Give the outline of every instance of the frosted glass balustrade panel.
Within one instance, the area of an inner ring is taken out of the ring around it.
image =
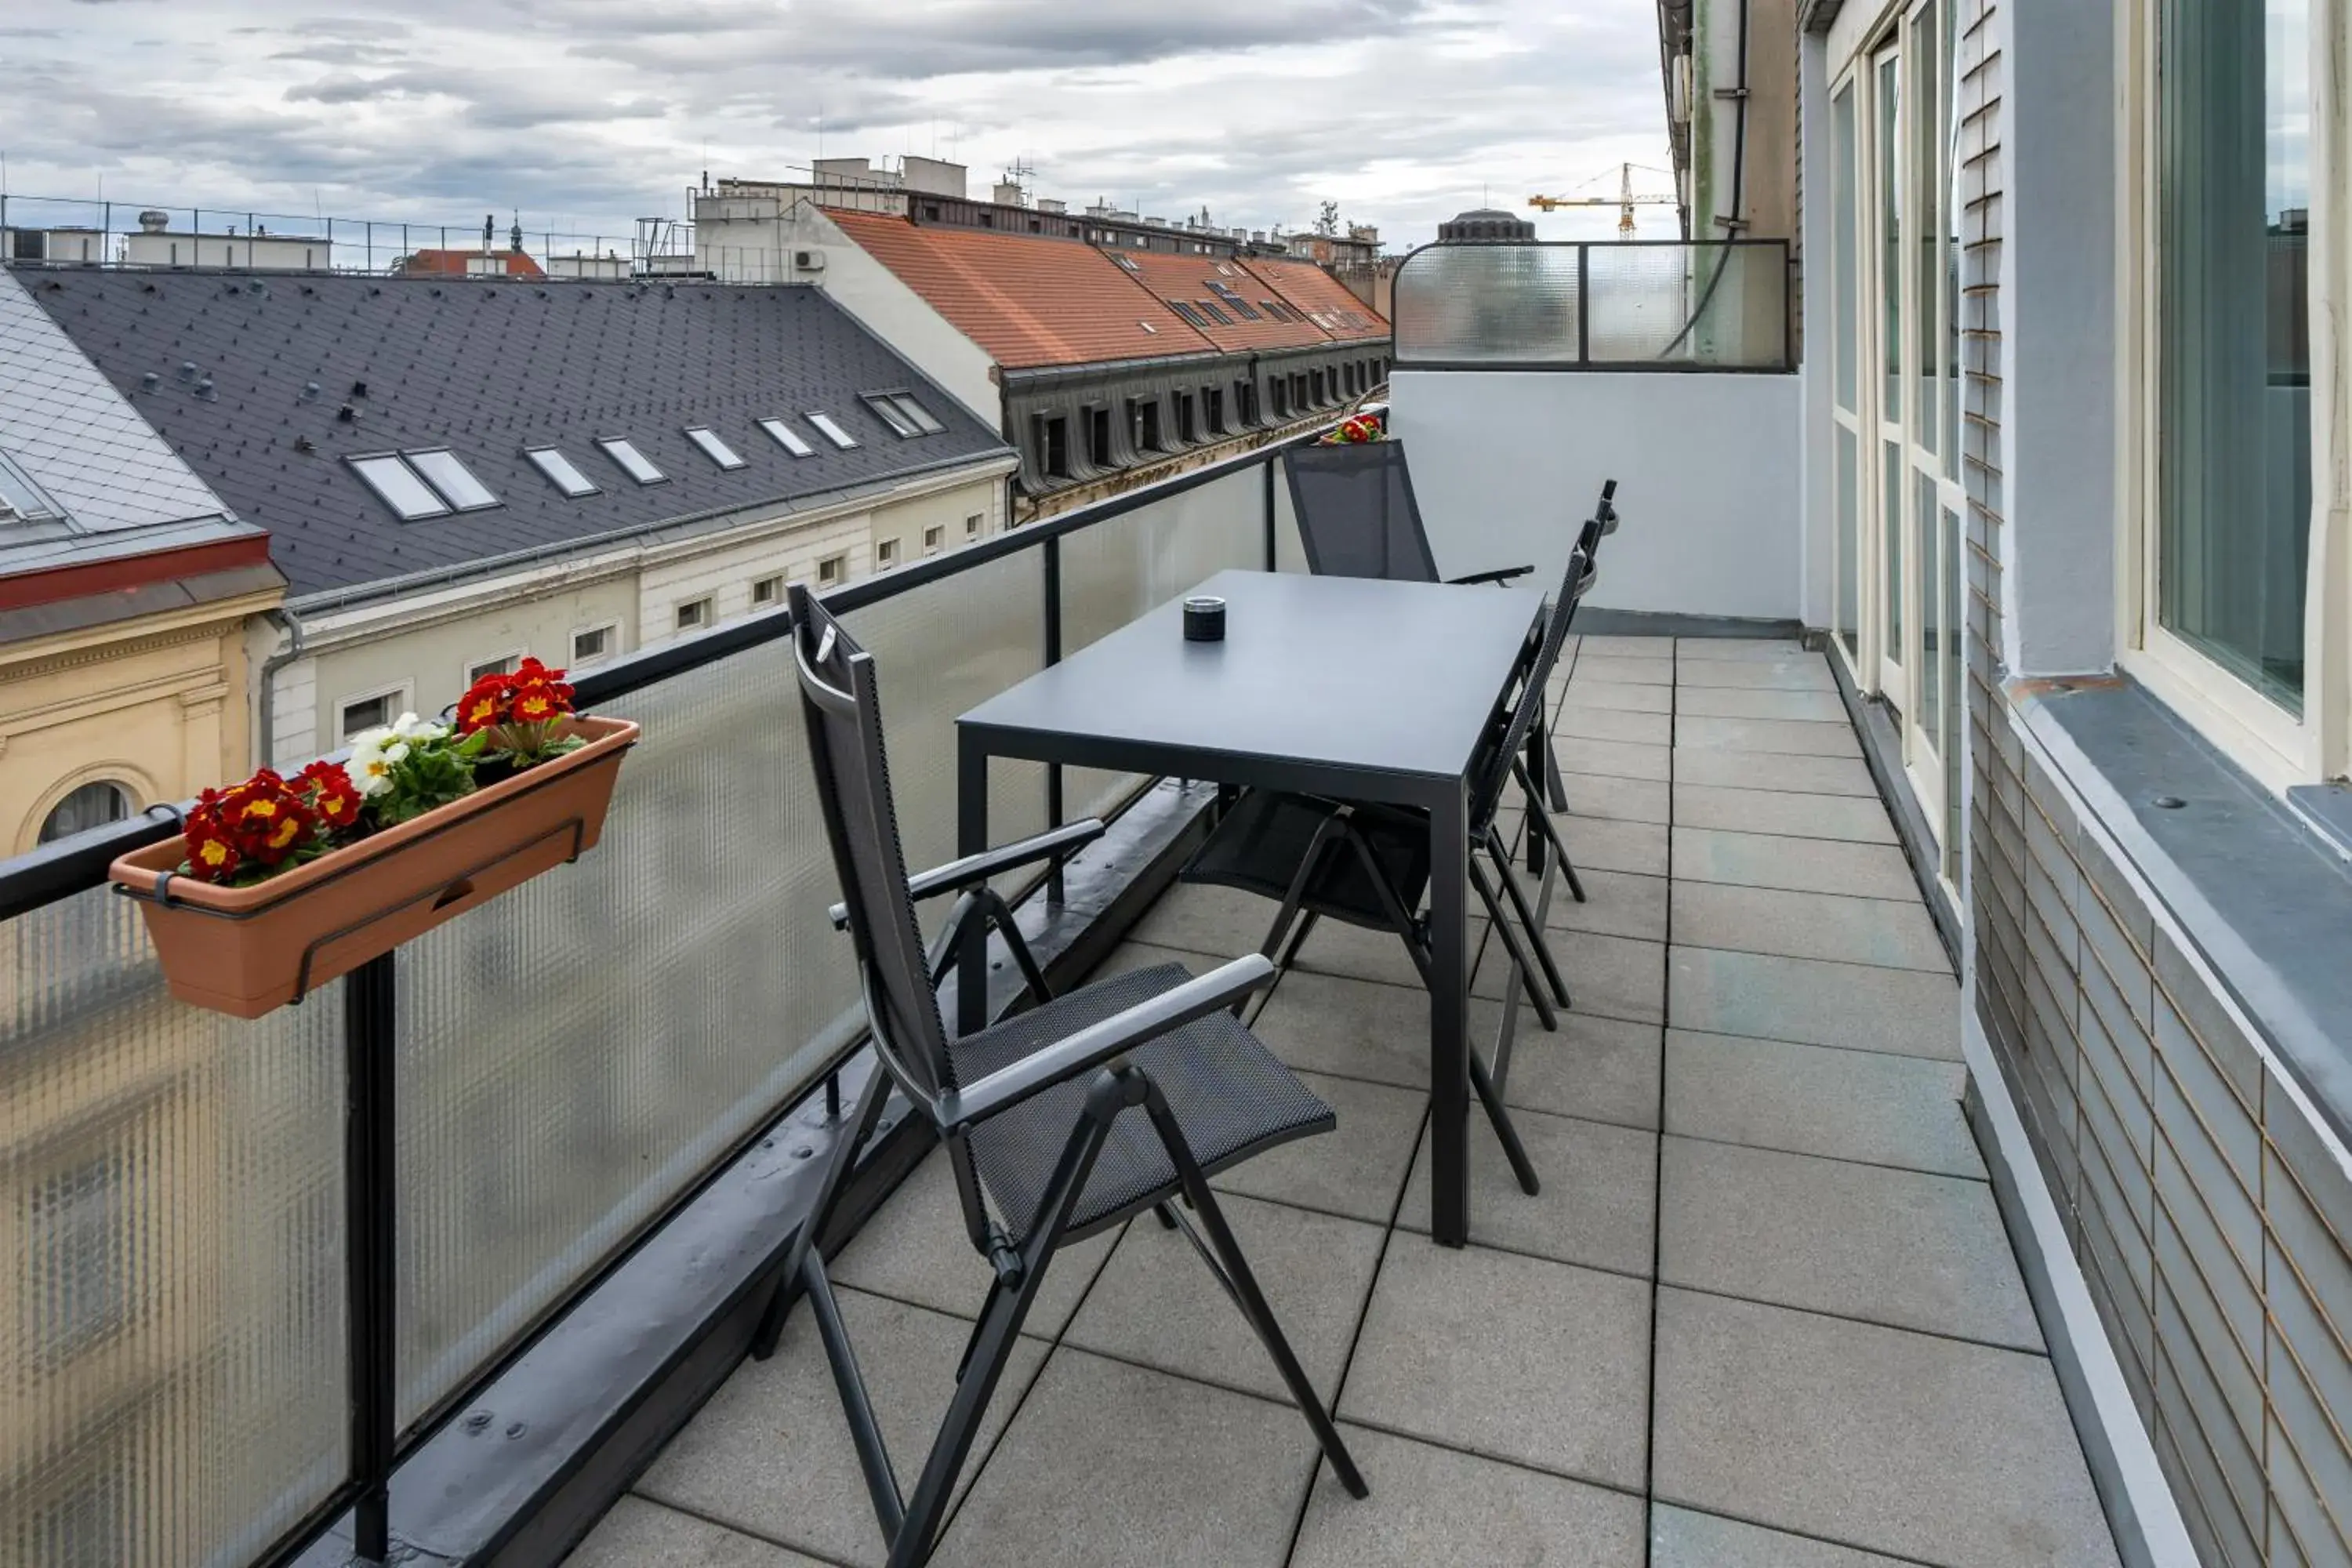
[[[844,624],[877,660],[896,811],[908,870],[917,872],[958,858],[956,718],[1044,668],[1045,611],[1042,551],[1034,548],[1013,552],[846,614]],[[1042,832],[1046,826],[1044,764],[999,759],[990,763],[989,841],[997,846]],[[953,901],[946,897],[918,908],[926,938],[941,929]]]
[[[1438,246],[1414,253],[1395,278],[1392,313],[1395,357],[1399,366],[1577,362],[1581,289],[1576,246],[1479,245]]]
[[[1228,568],[1264,569],[1264,472],[1254,467],[1065,536],[1061,547],[1063,648],[1068,657]],[[1073,818],[1114,811],[1150,781],[1147,775],[1069,767],[1064,774],[1065,816]]]
[[[247,1562],[327,1499],[347,1470],[342,1150],[343,1063],[340,984],[252,1024],[183,1006],[167,996],[136,908],[97,888],[0,925],[0,1562],[58,1568],[161,1568]]]
[[[599,847],[404,948],[398,971],[399,1391],[404,1425],[426,1413],[538,1321],[730,1148],[815,1080],[857,1028],[854,963],[824,911],[839,896],[814,791],[788,645],[777,640],[598,706],[598,711],[639,721],[645,737],[625,763]]]

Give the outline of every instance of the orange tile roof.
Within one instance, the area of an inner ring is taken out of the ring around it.
[[[1075,364],[1213,352],[1214,345],[1097,248],[1083,242],[962,228],[919,226],[902,217],[829,208],[825,216],[1003,366],[1013,367]]]
[[[1269,310],[1265,307],[1270,297],[1287,306],[1289,302],[1235,261],[1209,256],[1185,256],[1120,250],[1110,253],[1115,265],[1128,261],[1130,276],[1150,294],[1172,305],[1178,301],[1202,318],[1195,325],[1217,347],[1230,351],[1318,346],[1329,342],[1328,333],[1297,312]],[[1229,294],[1244,302],[1237,308]]]
[[[1281,299],[1297,308],[1332,337],[1342,341],[1385,338],[1390,335],[1390,324],[1323,268],[1307,261],[1252,258],[1244,264],[1273,288]]]
[[[485,259],[485,252],[478,248],[426,248],[417,249],[403,261],[399,269],[405,275],[460,276],[481,275],[476,265]],[[542,278],[546,275],[536,260],[526,254],[507,249],[487,253],[497,264],[497,270],[509,277]]]

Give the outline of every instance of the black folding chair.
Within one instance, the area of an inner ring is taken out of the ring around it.
[[[1419,915],[1431,872],[1425,813],[1269,790],[1246,794],[1226,812],[1182,874],[1188,880],[1236,887],[1278,900],[1280,909],[1260,952],[1286,969],[1321,917],[1399,935],[1425,987],[1432,983],[1432,959],[1426,919]],[[1541,812],[1520,752],[1537,731],[1546,682],[1581,598],[1593,579],[1581,547],[1572,553],[1559,595],[1505,721],[1491,736],[1474,784],[1470,811],[1470,879],[1544,1027],[1558,1028],[1552,1000],[1570,1006],[1570,993],[1549,947],[1539,915],[1519,882],[1495,818],[1507,786],[1516,779],[1530,795],[1530,812]],[[1540,1184],[1500,1097],[1496,1082],[1507,1069],[1507,1040],[1492,1072],[1475,1048],[1468,1053],[1471,1079],[1523,1190],[1533,1195]],[[1489,879],[1480,855],[1496,874]]]
[[[895,820],[873,661],[803,586],[791,590],[793,644],[816,783],[858,965],[878,1071],[871,1077],[824,1173],[815,1206],[796,1236],[752,1342],[756,1356],[772,1354],[795,1286],[814,1313],[893,1568],[927,1563],[964,1460],[1056,1249],[1148,1209],[1184,1234],[1264,1343],[1341,1482],[1358,1499],[1369,1490],[1274,1317],[1207,1183],[1210,1175],[1278,1144],[1333,1128],[1336,1117],[1226,1010],[1271,980],[1273,965],[1253,954],[1196,979],[1173,963],[1128,973],[1053,998],[1018,945],[1037,1005],[970,1037],[948,1039],[932,978],[969,920],[992,918],[987,900],[970,896],[928,954],[913,914],[915,894],[971,889],[971,861],[909,881]],[[815,1240],[824,1233],[858,1150],[872,1133],[894,1087],[947,1144],[971,1241],[994,1274],[958,1369],[955,1391],[911,1499],[902,1496]],[[1049,836],[982,857],[999,869],[1056,853]],[[1197,1214],[1206,1239],[1168,1201],[1180,1195]]]
[[[1501,584],[1533,572],[1533,565],[1521,565],[1448,579],[1440,578],[1415,500],[1402,444],[1393,439],[1359,444],[1302,447],[1288,453],[1285,464],[1294,510],[1310,571],[1316,574],[1434,583]]]

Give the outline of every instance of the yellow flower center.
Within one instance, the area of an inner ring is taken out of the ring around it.
[[[198,857],[208,866],[217,867],[226,861],[228,853],[226,846],[217,841],[207,841],[199,846]]]

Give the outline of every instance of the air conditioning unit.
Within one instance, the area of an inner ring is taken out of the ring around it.
[[[798,271],[818,271],[824,269],[825,263],[825,253],[821,250],[801,249],[793,252],[793,267]]]

